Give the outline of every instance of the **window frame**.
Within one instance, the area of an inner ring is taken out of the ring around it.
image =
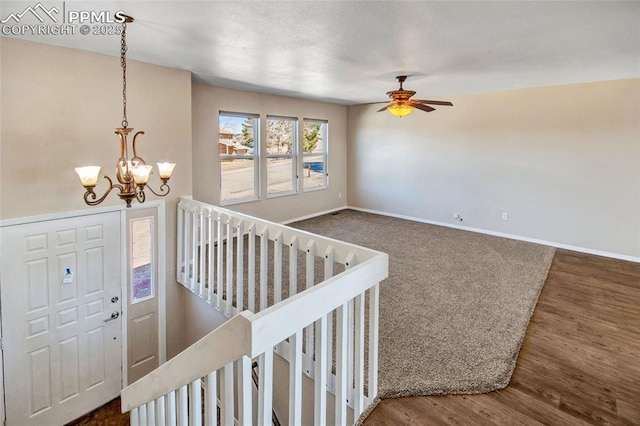
[[[143,217],[135,217],[128,220],[129,231],[128,264],[128,272],[130,285],[129,292],[129,304],[133,305],[154,299],[157,292],[156,271],[156,254],[155,249],[156,245],[155,236],[155,223],[154,216],[145,216]],[[147,220],[149,224],[148,235],[150,241],[149,250],[149,254],[150,294],[144,297],[136,298],[135,293],[135,280],[134,276],[136,267],[133,266],[134,246],[135,242],[134,240],[135,234],[134,227],[134,223],[143,222]]]
[[[266,151],[265,158],[266,182],[265,180],[266,196],[267,199],[285,196],[294,195],[298,193],[298,163],[297,156],[299,143],[298,138],[299,119],[296,117],[281,116],[273,115],[266,115],[265,121],[266,129],[266,136],[265,149],[269,139],[268,128],[269,120],[280,120],[292,122],[293,130],[292,128],[291,154],[270,154]],[[279,158],[286,158],[291,160],[291,189],[287,191],[281,191],[273,193],[269,193],[269,169],[268,165],[269,159],[277,159]]]
[[[323,119],[303,118],[302,133],[304,135],[304,127],[305,123],[321,123],[322,141],[323,178],[323,182],[321,186],[317,186],[307,189],[305,186],[305,180],[306,176],[304,175],[305,171],[304,166],[305,160],[305,156],[317,156],[317,153],[309,152],[304,152],[303,146],[304,142],[304,136],[300,143],[302,155],[301,154],[302,176],[302,192],[311,192],[328,189],[329,185],[328,158],[329,145],[328,140],[329,128],[328,130],[329,124],[328,120]]]
[[[261,144],[260,129],[261,125],[260,120],[260,114],[247,113],[224,111],[220,110],[218,113],[218,147],[220,171],[219,179],[220,177],[219,187],[220,191],[219,200],[221,206],[224,206],[249,202],[260,200],[261,188],[260,184],[261,182],[260,176],[261,166]],[[253,119],[253,133],[254,139],[252,155],[242,154],[219,154],[220,132],[220,121],[221,117],[249,118]],[[241,198],[223,199],[223,160],[235,160],[253,160],[253,195]]]

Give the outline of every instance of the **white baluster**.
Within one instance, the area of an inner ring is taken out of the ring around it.
[[[258,389],[258,425],[263,426],[272,425],[272,409],[273,387],[273,348],[267,348],[266,352],[259,356]]]
[[[311,325],[307,326],[305,330],[306,337],[305,348],[305,362],[307,366],[307,374],[309,374],[311,378],[315,378],[315,372],[313,358],[314,326],[312,323]],[[307,251],[306,256],[305,269],[306,281],[305,285],[307,290],[314,285],[315,244],[312,239],[307,245],[306,250]]]
[[[176,258],[178,263],[176,273],[177,281],[184,284],[186,282],[185,278],[185,274],[187,269],[187,265],[185,261],[184,238],[184,207],[182,201],[178,205],[177,222],[177,230],[176,253]]]
[[[327,316],[323,315],[320,319],[315,322],[316,329],[315,358],[315,369],[314,406],[314,426],[326,426],[327,375],[327,322]]]
[[[226,308],[224,312],[227,317],[231,317],[233,314],[232,306],[233,296],[233,268],[234,264],[233,259],[233,251],[234,243],[233,237],[234,233],[233,226],[233,219],[229,216],[227,224],[227,236],[226,243],[227,241],[226,260],[226,297],[225,304]]]
[[[331,312],[328,317],[327,328],[327,362],[330,367],[327,370],[327,381],[330,381],[332,376],[332,371],[333,359],[332,361],[333,353],[333,316]],[[334,250],[332,246],[330,246],[325,250],[324,271],[324,281],[334,276]]]
[[[199,240],[200,238],[199,245],[200,249],[199,254],[199,277],[197,291],[200,298],[203,298],[205,286],[206,270],[205,268],[207,264],[206,259],[206,235],[205,218],[206,210],[201,210],[199,216],[199,227],[200,233]]]
[[[223,308],[222,302],[223,286],[223,242],[224,244],[223,235],[223,217],[220,213],[217,218],[217,262],[216,266],[217,270],[216,290],[217,294],[216,306],[221,312]]]
[[[130,412],[130,426],[140,426],[139,419],[139,408],[137,407],[135,408],[133,408]]]
[[[205,393],[205,421],[207,426],[213,426],[217,424],[217,374],[214,370],[214,372],[208,374],[205,379],[206,388]]]
[[[347,379],[347,396],[349,402],[353,403],[354,391],[354,359],[355,347],[354,336],[355,332],[354,327],[354,299],[352,299],[347,302],[348,309],[347,310]]]
[[[201,379],[197,379],[190,383],[190,393],[189,404],[190,408],[189,413],[190,421],[190,425],[195,426],[201,426],[202,422],[202,412]]]
[[[364,295],[361,294],[355,297],[355,308],[354,312],[355,318],[355,371],[354,408],[354,418],[356,418],[364,411],[364,325]]]
[[[165,402],[165,396],[162,396],[156,399],[156,411],[157,415],[156,419],[157,419],[156,423],[161,426],[166,426],[167,422],[166,423]]]
[[[238,314],[244,310],[244,235],[244,222],[240,221],[237,226],[237,240],[236,263],[236,272],[237,276],[236,281],[236,306]]]
[[[225,365],[221,372],[221,412],[220,414],[222,425],[234,425],[234,387],[233,366],[233,362],[232,362]]]
[[[282,240],[282,232],[278,232],[274,239],[274,304],[279,303],[282,299]]]
[[[248,230],[248,242],[249,240],[248,249],[248,283],[247,281],[248,289],[248,309],[252,312],[256,312],[255,307],[255,293],[256,287],[255,264],[256,259],[255,250],[255,226],[253,223]]]
[[[155,400],[154,400],[147,403],[147,424],[150,426],[156,426],[156,411]]]
[[[215,241],[214,212],[209,209],[209,213],[207,217],[207,227],[208,255],[208,274],[207,299],[206,299],[209,304],[214,304],[214,282],[215,272]]]
[[[178,405],[177,409],[178,409],[177,415],[178,419],[178,426],[188,426],[188,394],[187,385],[180,387],[178,394]]]
[[[252,379],[251,358],[244,356],[238,361],[239,372],[238,373],[238,423],[241,426],[249,426],[253,423],[252,409],[253,411],[252,396]]]
[[[266,227],[262,232],[260,236],[260,305],[259,309],[261,311],[267,308],[268,298],[267,299],[268,292],[267,288],[268,278],[268,250],[269,232]]]
[[[191,253],[190,241],[191,235],[191,230],[190,223],[192,215],[187,211],[185,211],[184,218],[184,238],[183,242],[184,264],[183,279],[182,284],[186,287],[190,286],[189,285],[190,274],[192,270]]]
[[[290,350],[289,361],[290,368],[289,375],[289,425],[301,425],[302,405],[302,333],[301,331],[289,337]]]
[[[198,225],[199,221],[197,217],[198,213],[195,209],[192,211],[191,230],[191,267],[189,284],[189,288],[194,292],[196,291],[196,283],[198,271],[198,266],[197,262],[198,258],[197,254],[198,240],[198,233],[199,229]]]
[[[147,404],[144,404],[139,407],[139,422],[140,426],[148,426],[147,417]]]
[[[167,426],[176,426],[177,422],[176,399],[176,395],[175,391],[172,391],[167,394]]]
[[[290,247],[289,252],[289,298],[297,293],[297,275],[298,267],[297,263],[298,261],[298,238],[294,236],[289,243]]]
[[[347,383],[347,401],[353,403],[354,375],[354,349],[355,351],[354,342],[354,300],[352,299],[347,302]],[[354,253],[349,253],[345,266],[345,270],[348,270],[356,265],[356,259]]]
[[[369,290],[369,337],[368,341],[369,345],[368,350],[369,359],[368,364],[368,394],[369,404],[376,397],[378,388],[378,341],[379,307],[379,284],[377,284]]]
[[[336,362],[335,385],[335,415],[334,424],[338,425],[342,425],[346,424],[347,403],[347,355],[348,349],[347,345],[348,325],[347,323],[348,313],[347,303],[336,309]]]

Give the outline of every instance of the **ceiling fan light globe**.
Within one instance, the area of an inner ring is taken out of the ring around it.
[[[403,117],[413,112],[414,108],[414,107],[411,106],[406,104],[397,104],[388,107],[387,110],[388,111],[392,114],[399,117]]]

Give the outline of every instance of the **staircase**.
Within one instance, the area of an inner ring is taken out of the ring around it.
[[[345,425],[354,422],[377,395],[379,282],[388,276],[388,258],[386,254],[309,233],[182,197],[178,207],[178,282],[230,319],[225,323],[148,375],[124,389],[121,394],[123,412],[131,411],[131,425],[268,425],[275,421],[285,424]],[[258,387],[253,383],[253,363],[257,363]],[[279,365],[285,367],[284,373],[273,374]]]

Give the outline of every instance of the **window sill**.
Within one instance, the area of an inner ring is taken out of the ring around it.
[[[223,207],[227,206],[240,204],[258,201],[260,201],[260,198],[256,197],[252,197],[250,198],[246,198],[230,200],[221,200],[220,202],[220,206]]]

